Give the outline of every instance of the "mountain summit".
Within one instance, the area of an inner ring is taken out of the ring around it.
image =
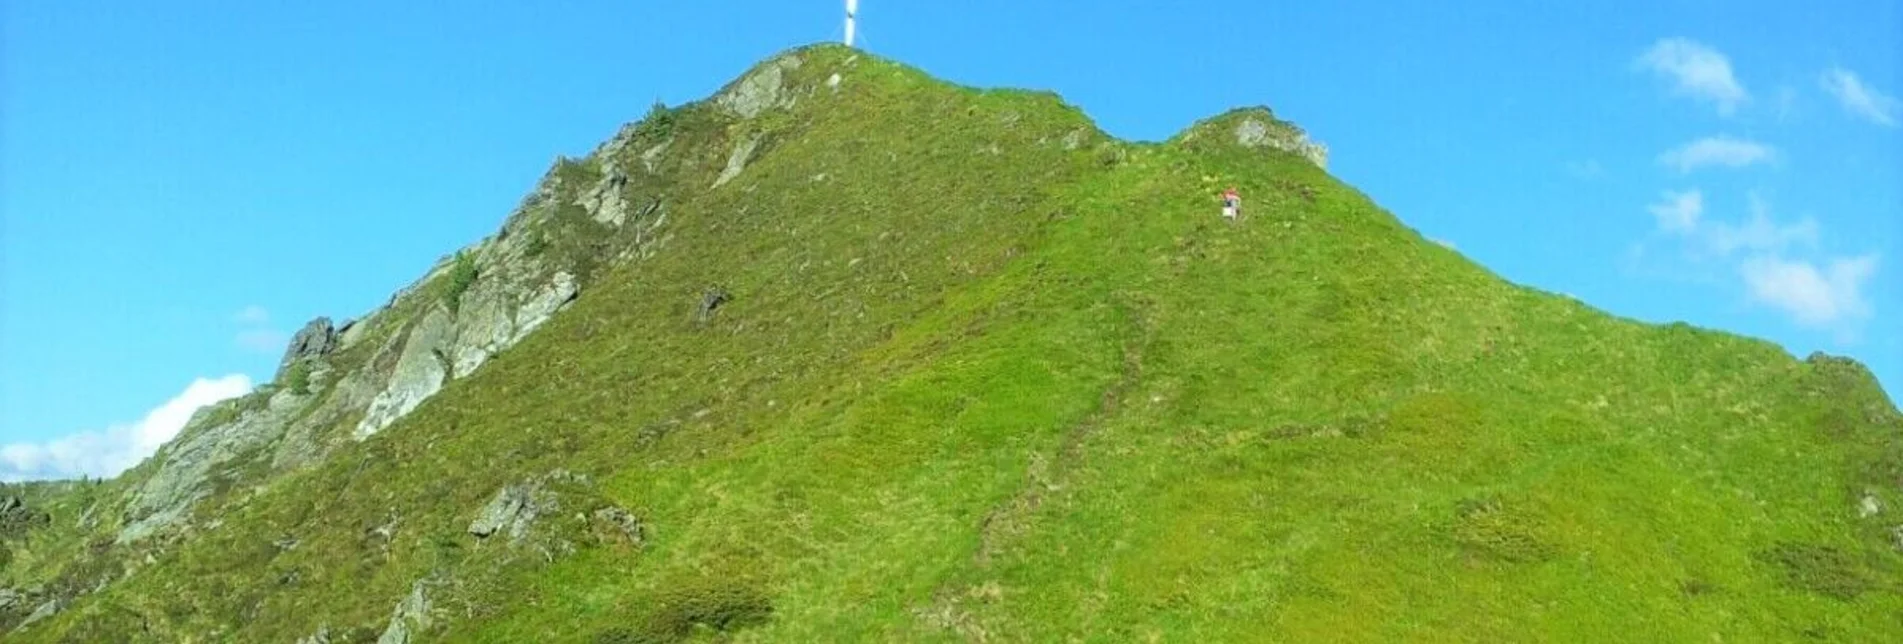
[[[1422,236],[1326,172],[1327,149],[1264,107],[1232,110],[1156,144],[1117,141],[1052,93],[958,87],[864,52],[824,44],[791,50],[761,63],[705,101],[651,111],[581,159],[559,159],[495,234],[447,257],[381,308],[348,322],[314,321],[293,341],[274,384],[199,412],[179,438],[113,481],[14,485],[0,492],[0,629],[10,641],[247,641],[306,642],[751,640],[1494,641],[1622,639],[1903,641],[1903,418],[1860,364],[1819,354],[1799,361],[1771,343],[1679,325],[1645,325],[1506,281]],[[1218,195],[1234,186],[1244,200],[1239,218],[1224,220]]]

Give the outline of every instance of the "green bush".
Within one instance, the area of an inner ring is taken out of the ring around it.
[[[463,251],[458,251],[455,257],[454,264],[449,275],[448,286],[444,293],[444,300],[452,312],[458,309],[461,296],[473,285],[480,274],[473,258]]]
[[[310,375],[313,368],[309,359],[297,359],[286,370],[283,385],[292,393],[298,395],[306,395],[310,393]]]
[[[1878,589],[1878,585],[1868,570],[1849,555],[1833,547],[1791,543],[1779,543],[1771,548],[1757,553],[1756,558],[1761,562],[1777,566],[1782,571],[1785,585],[1841,600],[1853,600],[1863,593]]]

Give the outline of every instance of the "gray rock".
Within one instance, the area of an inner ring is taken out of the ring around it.
[[[528,535],[538,517],[557,510],[558,506],[553,494],[544,489],[539,482],[506,486],[500,490],[469,525],[468,532],[476,537],[485,539],[503,531],[507,532],[512,543],[518,542]]]
[[[622,194],[629,178],[618,169],[611,169],[592,189],[578,197],[577,202],[597,222],[618,227],[625,223],[630,206]]]
[[[1075,150],[1081,148],[1084,143],[1088,133],[1082,128],[1069,132],[1062,140],[1062,144],[1065,150]]]
[[[1878,499],[1872,494],[1866,493],[1860,500],[1858,511],[1859,518],[1867,518],[1879,514],[1882,509]]]
[[[1306,135],[1287,125],[1271,125],[1255,118],[1245,118],[1237,126],[1235,132],[1236,142],[1244,147],[1253,148],[1266,147],[1288,151],[1300,155],[1319,167],[1326,168],[1327,150],[1322,144],[1310,141]]]
[[[17,633],[40,621],[53,617],[64,609],[64,602],[56,598],[47,601],[41,604],[16,627],[13,632]]]
[[[408,644],[418,634],[428,629],[433,621],[430,614],[432,606],[427,593],[427,585],[423,579],[414,583],[411,593],[396,605],[388,625],[377,641],[380,644]]]
[[[703,324],[710,321],[715,311],[722,305],[731,300],[731,294],[721,287],[712,287],[705,291],[696,312],[696,321]]]
[[[337,338],[330,319],[326,317],[319,317],[310,321],[294,335],[281,360],[276,379],[281,380],[292,363],[300,359],[319,358],[331,352],[337,345]]]
[[[672,139],[668,140],[656,145],[641,153],[640,157],[644,167],[649,173],[655,172],[662,157],[672,143]]]
[[[297,644],[331,644],[331,639],[330,630],[328,625],[322,625],[316,632],[309,636],[297,640]]]
[[[643,542],[643,530],[640,521],[625,509],[619,507],[612,506],[595,510],[594,515],[595,519],[615,528],[627,536],[631,542],[638,545]]]
[[[760,142],[760,138],[756,136],[740,141],[732,151],[725,167],[714,183],[710,188],[718,188],[735,178],[743,171]]]
[[[549,282],[532,291],[528,287],[497,279],[472,290],[473,298],[456,317],[456,338],[449,352],[452,357],[452,377],[459,378],[468,375],[488,359],[520,341],[577,297],[580,286],[573,274],[563,271],[553,275]]]
[[[50,524],[50,516],[25,504],[24,500],[17,496],[8,495],[0,498],[0,539],[18,537],[33,529]]]
[[[802,61],[798,56],[789,54],[771,62],[763,63],[733,86],[716,97],[714,102],[729,114],[743,118],[752,118],[769,109],[790,105],[790,97],[785,84],[785,72],[800,68]]]
[[[368,323],[373,316],[368,316],[349,321],[340,326],[335,333],[337,340],[336,350],[349,348],[362,339],[368,328],[372,325]]]
[[[262,409],[248,412],[225,424],[209,426],[199,425],[208,417],[199,415],[154,457],[161,463],[149,477],[131,491],[126,514],[128,522],[116,537],[117,543],[126,544],[142,540],[164,529],[175,526],[188,517],[193,506],[211,492],[210,475],[226,464],[256,455],[265,447],[282,436],[291,419],[311,398],[280,389],[271,396]]]
[[[15,609],[15,607],[26,602],[28,598],[22,593],[12,588],[0,588],[0,612],[9,612]]]
[[[388,385],[371,402],[355,432],[357,439],[367,438],[416,408],[419,404],[439,391],[449,373],[438,353],[443,349],[453,329],[451,314],[443,307],[436,305],[410,331]]]
[[[575,300],[579,293],[580,287],[574,275],[565,271],[556,273],[548,284],[522,304],[515,316],[515,331],[510,340],[512,344],[520,341],[567,305]]]

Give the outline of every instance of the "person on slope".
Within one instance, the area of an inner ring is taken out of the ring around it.
[[[1235,187],[1232,186],[1222,193],[1223,208],[1221,213],[1226,220],[1233,222],[1238,218],[1240,212],[1241,200],[1239,193]]]

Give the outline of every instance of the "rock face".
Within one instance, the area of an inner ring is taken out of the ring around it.
[[[40,621],[53,617],[64,609],[64,603],[57,599],[43,602],[16,627],[13,632],[19,632]]]
[[[48,524],[51,518],[45,513],[27,506],[21,498],[9,495],[0,498],[0,540],[23,536],[27,531]]]
[[[1326,168],[1327,154],[1325,146],[1311,141],[1303,134],[1289,126],[1276,127],[1258,119],[1248,118],[1239,123],[1235,131],[1237,144],[1250,148],[1267,147],[1288,151],[1304,157],[1319,167]]]
[[[730,181],[741,173],[757,148],[760,142],[760,138],[756,136],[739,142],[731,153],[725,167],[711,188],[718,188]]]
[[[518,542],[525,537],[537,518],[544,514],[556,511],[558,507],[554,495],[543,489],[541,485],[532,483],[511,485],[500,490],[482,510],[468,528],[469,533],[479,538],[486,538],[506,530],[512,542]]]
[[[0,588],[0,612],[7,612],[11,611],[26,601],[26,597],[21,593],[11,588]]]
[[[428,596],[426,580],[419,580],[413,584],[411,593],[397,605],[385,630],[377,640],[378,644],[407,644],[415,639],[416,635],[428,629],[432,623],[430,612],[432,607]]]
[[[187,516],[193,504],[210,493],[213,484],[212,477],[221,467],[253,453],[281,436],[293,416],[309,398],[286,390],[272,393],[261,409],[240,412],[236,419],[222,424],[209,424],[203,411],[177,437],[152,458],[160,459],[160,467],[132,491],[126,513],[127,523],[116,538],[122,544],[142,540],[160,529],[180,522]]]
[[[281,360],[276,379],[281,380],[289,367],[297,360],[311,358],[319,358],[330,353],[337,345],[337,335],[328,317],[319,317],[310,321],[294,335]]]
[[[1328,155],[1326,146],[1310,139],[1297,125],[1277,118],[1266,106],[1239,109],[1199,122],[1180,135],[1178,140],[1185,143],[1194,142],[1198,144],[1215,143],[1238,146],[1247,149],[1269,149],[1285,151],[1299,156],[1325,170]]]
[[[409,332],[387,387],[373,399],[356,429],[356,435],[361,438],[370,436],[411,411],[424,400],[439,391],[448,375],[447,366],[440,355],[452,333],[452,314],[443,306],[432,307]]]
[[[785,72],[798,69],[802,64],[802,60],[797,54],[788,54],[760,66],[715,98],[716,104],[729,114],[742,118],[752,118],[770,109],[778,107],[789,107],[794,103],[785,85]]]
[[[639,520],[628,511],[619,507],[611,506],[596,510],[593,515],[596,520],[612,527],[628,538],[630,542],[636,545],[643,543],[643,529]]]

